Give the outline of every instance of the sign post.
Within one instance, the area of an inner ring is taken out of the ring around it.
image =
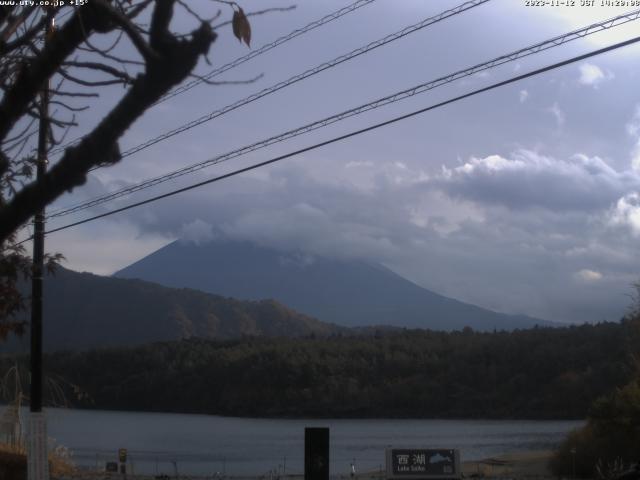
[[[304,480],[329,480],[329,428],[319,428],[307,427],[305,430],[305,450],[304,465],[305,469]]]
[[[122,474],[126,474],[127,451],[127,449],[123,448],[122,448],[118,449],[118,454],[120,466],[120,473]]]
[[[459,450],[453,449],[393,448],[386,450],[386,476],[387,480],[405,480],[409,479],[416,480],[440,479],[438,480],[461,479],[460,457]]]

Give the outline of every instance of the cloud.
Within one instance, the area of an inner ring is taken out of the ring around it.
[[[639,136],[640,132],[640,104],[635,106],[635,110],[633,115],[630,121],[626,125],[626,130],[629,136],[635,137]]]
[[[373,162],[369,161],[350,161],[345,164],[345,168],[348,168],[371,167],[374,165]]]
[[[555,17],[563,20],[571,30],[584,27],[614,16],[626,13],[626,7],[625,2],[599,1],[594,1],[589,7],[573,8],[545,8],[539,9],[536,13],[550,17]],[[637,26],[632,22],[628,22],[627,24],[621,23],[614,28],[610,28],[595,35],[590,35],[585,38],[585,42],[595,44],[599,46],[606,46],[627,40],[637,34]]]
[[[587,269],[583,269],[575,273],[573,277],[580,281],[586,283],[593,283],[598,281],[602,279],[603,275],[599,272],[594,270]]]
[[[640,140],[639,138],[631,153],[631,165],[634,170],[639,171],[640,171]]]
[[[288,208],[275,210],[269,208],[257,209],[247,212],[230,222],[223,224],[221,229],[226,237],[241,240],[249,240],[267,246],[285,251],[295,251],[304,246],[305,253],[331,257],[348,258],[374,258],[383,259],[391,257],[398,252],[386,229],[349,220],[342,220],[322,209],[307,203],[298,203]]]
[[[552,210],[569,210],[591,212],[609,209],[621,197],[630,191],[640,188],[640,172],[630,171],[616,171],[602,159],[579,154],[566,160],[543,156],[529,150],[519,150],[506,157],[492,155],[482,158],[473,157],[462,165],[451,169],[444,167],[441,175],[437,181],[437,186],[450,195],[485,204],[500,205],[513,210],[532,208],[544,208]]]
[[[640,236],[640,195],[635,192],[626,195],[618,200],[611,213],[611,222],[615,225],[621,225],[629,228],[632,233],[637,236]]]
[[[638,98],[635,64],[621,53],[593,61],[606,78],[608,70],[615,72],[615,88],[600,77],[600,96],[581,84],[578,66],[532,78],[513,88],[478,96],[397,124],[245,174],[89,224],[75,238],[62,232],[49,236],[66,240],[61,251],[92,269],[119,268],[180,235],[200,242],[214,234],[271,244],[282,252],[309,251],[308,255],[352,256],[382,262],[419,283],[448,295],[502,311],[521,312],[562,320],[601,320],[625,305],[624,295],[640,270],[631,193],[640,191],[637,173],[629,167],[631,150],[640,131],[640,114],[629,122]],[[540,40],[593,22],[575,16],[584,13],[600,19],[610,14],[583,9],[541,9],[540,15],[562,10],[576,27],[532,20],[515,6],[512,23],[477,35],[475,48],[452,42],[453,55],[441,51],[437,43],[407,36],[408,48],[379,50],[389,61],[361,58],[368,66],[344,64],[350,75],[320,75],[294,88],[231,112],[226,118],[147,149],[113,167],[93,172],[104,184],[87,184],[64,202],[75,203],[94,187],[91,196],[115,189],[117,183],[154,177],[328,115],[478,62],[478,52],[502,52],[505,35]],[[91,211],[97,213],[192,183],[336,136],[403,113],[408,106],[398,103],[314,132],[171,182]],[[171,115],[148,113],[121,140],[122,151],[190,119],[203,107],[202,95],[192,95],[170,106]],[[280,55],[256,58],[252,68],[286,78],[298,73],[287,48]],[[231,97],[251,95],[256,84],[211,89],[210,108],[221,108]],[[288,29],[300,19],[323,16],[324,2],[301,2],[316,12],[291,12],[298,19],[270,19],[264,26]],[[607,274],[588,295],[572,275],[585,269]],[[395,17],[417,2],[387,2],[397,24],[413,23],[417,10]],[[475,20],[471,17],[445,25],[452,39],[463,39]],[[294,46],[314,65],[326,61],[327,52],[314,49],[311,42]],[[454,95],[459,90],[453,84],[420,100],[426,106]],[[407,69],[402,54],[422,47],[429,62],[413,62]],[[337,37],[326,46],[338,55],[359,45],[353,35],[351,47]],[[387,35],[381,22],[360,22],[372,39]],[[101,97],[102,109],[88,109],[92,124],[100,120],[113,102]],[[242,55],[237,44],[219,45],[221,54]],[[531,57],[513,65],[514,70],[527,71],[537,62]],[[100,221],[137,226],[101,230]],[[604,39],[609,31],[585,38],[586,42]],[[51,228],[66,223],[67,217],[51,221]],[[467,80],[473,84],[488,81],[476,76]],[[562,126],[562,139],[552,134]],[[516,150],[523,145],[537,153]]]
[[[596,65],[588,63],[585,63],[579,66],[580,73],[579,82],[583,85],[590,86],[597,88],[602,82],[613,79],[614,77],[613,73],[609,72],[605,73]]]
[[[399,169],[403,170],[407,170],[407,165],[404,163],[399,161],[395,161],[397,162],[394,162],[394,166]]]
[[[198,218],[189,223],[183,225],[179,236],[181,240],[199,245],[207,242],[215,238],[212,225]]]
[[[529,94],[528,91],[523,89],[524,90],[520,90],[519,95],[519,99],[520,103],[524,103],[528,98]]]
[[[557,102],[555,102],[548,110],[555,118],[558,128],[561,128],[565,123],[566,119],[565,114],[561,108],[559,106]]]
[[[640,104],[636,105],[634,114],[632,118],[626,125],[626,130],[629,136],[633,137],[637,140],[631,152],[631,164],[633,169],[640,171]]]
[[[89,271],[96,274],[109,275],[115,271],[141,258],[173,241],[176,237],[143,230],[140,226],[135,225],[128,221],[110,219],[106,221],[83,225],[75,229],[64,230],[47,236],[47,252],[61,252],[67,260],[62,263],[64,267],[80,271]]]
[[[315,256],[304,253],[296,252],[289,252],[285,255],[283,255],[278,258],[280,264],[285,265],[290,265],[295,266],[300,268],[304,268],[314,264],[316,260]]]
[[[151,250],[142,251],[142,239],[151,238],[156,246],[181,236],[195,242],[218,236],[258,243],[282,251],[282,261],[303,265],[317,256],[355,258],[382,263],[419,284],[443,294],[503,312],[524,313],[550,319],[575,321],[616,319],[626,305],[614,294],[626,292],[640,266],[635,258],[636,239],[625,224],[624,228],[610,220],[612,210],[634,185],[640,188],[635,172],[619,172],[599,158],[582,155],[560,159],[520,149],[512,154],[470,158],[465,162],[424,173],[422,163],[408,161],[403,157],[371,162],[366,168],[344,168],[349,162],[333,163],[331,169],[352,173],[339,182],[325,175],[326,165],[318,173],[294,163],[263,170],[260,175],[237,177],[212,189],[195,190],[180,197],[180,201],[149,205],[118,218],[140,229],[112,245],[122,251],[121,267],[132,261]],[[606,288],[584,297],[585,282],[575,275],[586,267],[593,272],[607,272]],[[597,222],[599,211],[608,216],[604,225]]]

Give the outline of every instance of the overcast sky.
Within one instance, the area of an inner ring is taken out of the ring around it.
[[[633,282],[639,280],[640,191],[640,47],[632,46],[537,76],[192,192],[48,236],[47,249],[65,254],[68,268],[108,275],[179,237],[201,242],[219,236],[250,240],[288,251],[379,261],[417,283],[444,295],[503,312],[521,313],[564,322],[618,320],[627,308]],[[527,7],[524,0],[493,0],[267,97],[128,158],[115,167],[95,171],[86,185],[56,202],[54,208],[83,200],[223,153],[341,111],[626,11],[619,8],[580,7]],[[379,0],[224,74],[225,80],[242,80],[265,74],[252,85],[201,86],[149,110],[121,141],[122,150],[462,2],[445,0]],[[119,206],[336,136],[633,36],[640,30],[638,22],[583,39],[480,74],[191,175],[108,205]],[[331,0],[318,1],[301,1],[294,11],[251,18],[254,49],[350,3]],[[214,68],[248,52],[224,26],[210,56]],[[83,117],[83,129],[91,126],[123,90],[105,90],[98,107]],[[240,0],[246,12],[264,7],[265,0]],[[86,212],[50,223],[54,227],[85,217]],[[198,71],[205,73],[213,67],[202,64]]]

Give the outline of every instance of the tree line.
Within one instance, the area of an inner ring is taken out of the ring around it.
[[[559,477],[604,478],[637,478],[640,467],[640,357],[637,352],[640,348],[640,297],[635,297],[633,311],[626,322],[630,336],[629,341],[636,345],[630,349],[630,358],[632,366],[632,375],[629,382],[596,399],[590,407],[586,425],[580,429],[571,432],[558,448],[551,461],[550,466],[554,474]]]
[[[293,338],[247,338],[224,342],[194,339],[150,344],[138,347],[59,352],[45,356],[45,364],[49,377],[71,386],[66,399],[76,408],[199,413],[240,416],[327,417],[509,418],[586,418],[594,401],[629,382],[634,374],[633,356],[640,347],[640,335],[634,322],[625,320],[617,323],[482,333],[469,329],[449,333],[422,330],[376,331],[370,335]],[[6,370],[15,357],[0,357],[0,367]]]

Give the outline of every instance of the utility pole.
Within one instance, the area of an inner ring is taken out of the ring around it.
[[[32,288],[31,312],[30,344],[30,364],[31,372],[30,395],[30,410],[28,440],[28,480],[49,480],[49,468],[48,464],[46,420],[42,408],[43,375],[42,358],[43,343],[42,336],[42,313],[44,254],[44,234],[45,212],[43,208],[36,213],[34,220]],[[43,85],[40,97],[39,128],[37,151],[36,181],[41,182],[46,170],[47,160],[47,139],[50,127],[49,114],[49,79]],[[45,49],[54,30],[54,18],[52,10],[48,10],[45,31],[44,49]]]

